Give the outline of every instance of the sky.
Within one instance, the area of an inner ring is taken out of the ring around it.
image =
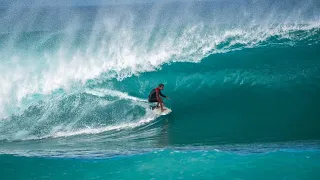
[[[0,0],[0,7],[6,7],[14,5],[25,6],[35,6],[33,5],[40,6],[85,6],[100,5],[121,4],[151,3],[152,2],[162,2],[183,1],[203,1],[201,0]]]

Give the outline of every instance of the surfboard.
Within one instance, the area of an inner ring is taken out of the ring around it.
[[[172,112],[172,110],[167,107],[162,107],[167,110],[164,110],[166,111],[161,112],[161,108],[156,108],[152,110],[153,112],[154,113],[158,115],[166,115]]]

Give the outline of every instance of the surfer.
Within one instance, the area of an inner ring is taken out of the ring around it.
[[[159,103],[160,105],[160,107],[162,112],[166,110],[166,109],[163,108],[164,106],[162,99],[160,96],[161,96],[167,99],[171,99],[170,98],[161,93],[161,89],[162,90],[164,89],[164,85],[160,83],[158,87],[153,89],[150,93],[148,99],[149,102],[157,102],[157,105],[152,107],[152,109],[159,108]]]

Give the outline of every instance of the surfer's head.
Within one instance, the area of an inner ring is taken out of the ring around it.
[[[164,88],[164,84],[159,84],[158,88],[159,86],[159,89],[163,90],[162,89]]]

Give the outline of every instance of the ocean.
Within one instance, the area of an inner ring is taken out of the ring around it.
[[[272,0],[188,1],[121,1],[117,3],[77,4],[57,2],[52,4],[40,1],[0,3],[0,178],[6,180],[23,179],[210,179],[279,179],[283,180],[320,179],[320,110],[320,0],[290,0],[278,1]],[[151,111],[147,98],[151,90],[161,83],[166,86],[162,92],[172,100],[164,100],[164,104],[173,111],[168,115],[158,116]]]

